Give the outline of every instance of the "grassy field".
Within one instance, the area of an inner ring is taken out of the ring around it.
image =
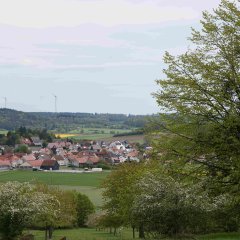
[[[142,135],[125,136],[119,137],[113,137],[114,134],[125,133],[131,132],[131,131],[135,129],[119,129],[99,128],[83,128],[83,132],[81,132],[81,129],[72,130],[67,133],[56,132],[52,131],[56,136],[64,139],[65,138],[72,138],[76,140],[94,140],[105,141],[109,142],[119,140],[121,141],[126,140],[133,143],[134,142],[143,143],[144,141],[144,136]],[[0,134],[7,134],[7,130],[4,130],[0,129]]]
[[[12,171],[0,172],[0,182],[15,181],[24,182],[39,183],[43,183],[59,187],[60,189],[71,190],[75,190],[84,194],[88,196],[98,210],[101,207],[103,202],[102,197],[102,190],[100,187],[101,183],[109,174],[109,172],[93,173],[62,173],[46,172],[20,171]]]
[[[14,170],[12,171],[0,172],[0,182],[14,181],[25,182],[27,181],[33,183],[38,183],[36,182],[45,183],[51,185],[56,185],[77,186],[84,186],[99,187],[101,183],[101,182],[109,173],[110,172],[90,173],[66,173],[46,172],[42,172]]]
[[[214,234],[209,234],[201,236],[200,236],[196,239],[203,240],[239,240],[240,238],[240,233],[216,233]]]
[[[88,135],[80,135],[73,137],[74,139],[79,140],[95,140],[108,142],[117,141],[122,141],[126,140],[131,143],[144,143],[144,135],[138,135],[128,136],[114,137],[113,134],[90,134]]]
[[[113,135],[113,134],[129,132],[131,131],[131,129],[119,129],[105,128],[80,128],[82,129],[78,129],[70,131],[69,133],[74,134],[81,134],[79,133],[86,134],[108,134]],[[132,131],[133,130],[135,129],[132,129]]]
[[[102,188],[87,186],[72,186],[61,185],[57,186],[61,189],[66,190],[74,190],[83,194],[87,195],[92,202],[96,208],[96,210],[100,209],[103,204],[102,193],[103,189]]]
[[[103,140],[112,136],[113,135],[107,134],[80,134],[71,138],[74,138],[72,139],[79,140]]]
[[[0,129],[0,134],[2,134],[6,135],[8,131],[6,130]]]
[[[78,140],[102,140],[107,141],[112,138],[114,134],[126,133],[130,132],[135,129],[118,129],[100,128],[81,128],[74,130],[70,131],[67,133],[55,133],[56,136],[59,136],[63,138],[69,137]],[[124,136],[123,139],[125,140]]]
[[[58,240],[65,236],[67,237],[67,240],[109,240],[128,239],[132,239],[131,236],[131,230],[129,229],[125,229],[115,237],[112,233],[111,235],[107,230],[103,231],[97,231],[94,229],[86,228],[82,228],[80,229],[66,229],[58,230],[54,231],[53,238],[52,240]],[[43,240],[44,238],[44,231],[30,231],[30,233],[34,234],[35,238],[33,239],[38,240]]]
[[[80,228],[82,229],[58,230],[54,231],[54,235],[53,240],[58,240],[65,236],[66,236],[68,240],[128,240],[133,239],[132,236],[132,232],[130,228],[123,228],[119,231],[118,232],[116,236],[114,236],[107,231],[107,229],[103,231],[97,231],[94,229],[84,228]],[[239,240],[240,238],[240,233],[220,233],[216,234],[211,234],[203,236],[197,236],[191,239],[200,240]],[[31,231],[35,236],[35,240],[43,240],[44,238],[44,232],[42,231]],[[163,239],[167,240],[171,240],[172,239],[166,238]],[[188,240],[190,239],[189,237]]]

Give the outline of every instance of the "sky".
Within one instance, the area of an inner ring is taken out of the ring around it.
[[[191,35],[191,27],[199,29],[203,10],[211,11],[219,5],[220,0],[20,0],[0,0],[0,106],[23,111],[32,112],[41,111],[105,113],[144,114],[158,113],[159,108],[151,94],[159,89],[155,82],[156,79],[164,78],[162,71],[165,66],[162,60],[165,50],[174,55],[184,53],[191,44],[188,39]],[[55,107],[55,96],[57,97],[57,110]]]

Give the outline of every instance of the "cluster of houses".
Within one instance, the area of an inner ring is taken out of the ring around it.
[[[0,170],[16,169],[43,170],[59,170],[60,166],[66,166],[74,168],[91,168],[98,167],[100,163],[113,164],[117,164],[129,161],[134,161],[139,162],[139,152],[133,145],[126,141],[120,142],[121,141],[116,141],[108,143],[101,141],[102,142],[90,141],[86,141],[79,143],[74,143],[70,140],[54,140],[54,142],[50,143],[44,148],[43,148],[39,139],[33,137],[34,141],[23,138],[21,144],[28,145],[29,151],[30,153],[17,153],[13,151],[5,151],[9,146],[0,146]]]

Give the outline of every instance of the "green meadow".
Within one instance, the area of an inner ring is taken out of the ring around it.
[[[8,131],[3,129],[0,129],[0,134],[2,134],[6,135]]]
[[[66,132],[61,132],[63,133],[53,131],[53,132],[56,136],[60,136],[63,138],[71,138],[77,141],[82,140],[91,140],[106,141],[127,140],[130,142],[136,142],[143,143],[143,140],[144,136],[142,135],[124,136],[118,137],[114,137],[115,134],[122,134],[131,132],[137,129],[134,128],[130,129],[124,129],[104,128],[80,128]],[[74,136],[69,136],[72,134]]]
[[[98,187],[84,186],[72,186],[60,185],[59,188],[65,190],[73,190],[79,192],[88,196],[91,201],[92,201],[96,208],[96,210],[100,209],[103,203],[102,194],[103,189]]]
[[[110,172],[89,173],[83,172],[85,173],[59,173],[53,172],[35,171],[11,170],[13,171],[8,171],[0,172],[0,182],[14,181],[25,182],[38,183],[38,182],[47,184],[52,185],[56,185],[77,186],[83,186],[100,187],[101,183],[109,173]]]
[[[131,234],[131,229],[124,229],[115,236],[114,235],[109,233],[108,229],[106,229],[102,231],[96,231],[96,229],[86,228],[81,228],[79,229],[65,229],[55,230],[53,234],[53,239],[51,240],[58,240],[64,237],[65,235],[67,238],[67,240],[109,240],[132,239]],[[43,240],[44,238],[44,231],[38,231],[40,230],[36,231],[30,231],[29,233],[35,234],[34,235],[34,239],[37,240]]]
[[[70,137],[76,140],[103,140],[107,138],[112,137],[114,134],[125,133],[132,131],[129,129],[121,129],[103,128],[77,128],[79,129],[72,130],[67,132],[66,134],[75,134],[75,136]],[[62,135],[59,133],[54,133],[57,135]]]
[[[0,172],[0,182],[14,181],[36,183],[42,183],[53,186],[58,187],[61,189],[70,190],[75,190],[84,194],[87,195],[96,207],[97,209],[101,207],[102,203],[102,195],[101,182],[108,176],[110,172],[90,173],[60,173],[37,171],[39,172],[31,171],[11,170],[13,171]]]
[[[132,232],[130,228],[123,227],[118,231],[116,236],[110,233],[108,229],[103,229],[105,230],[98,231],[95,229],[88,228],[74,229],[67,229],[55,230],[53,235],[53,239],[51,240],[58,240],[65,236],[67,237],[67,240],[132,240]],[[193,236],[192,238],[188,238],[188,240],[190,239],[199,240],[239,240],[240,238],[240,233],[219,233],[215,234],[210,234],[202,236]],[[35,240],[43,240],[44,238],[44,231],[31,231],[29,232],[35,235]],[[164,240],[171,240],[173,239],[168,238],[164,238]],[[180,240],[186,240],[184,239],[180,238],[182,239]],[[174,240],[177,240],[176,237]]]
[[[130,132],[131,130],[135,130],[133,129],[123,129],[107,128],[81,128],[74,130],[68,132],[70,133],[77,134],[75,133],[82,134],[107,134],[111,135],[115,134],[124,133]]]

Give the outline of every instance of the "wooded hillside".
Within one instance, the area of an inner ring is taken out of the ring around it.
[[[58,130],[63,129],[66,131],[74,129],[81,127],[89,127],[100,128],[102,127],[124,129],[136,128],[140,128],[144,126],[146,121],[146,116],[142,115],[111,114],[87,113],[72,113],[64,112],[60,113],[44,112],[23,112],[9,109],[1,108],[0,111],[0,129],[12,130],[21,127],[19,126],[24,126],[28,128],[45,128],[49,130]]]

